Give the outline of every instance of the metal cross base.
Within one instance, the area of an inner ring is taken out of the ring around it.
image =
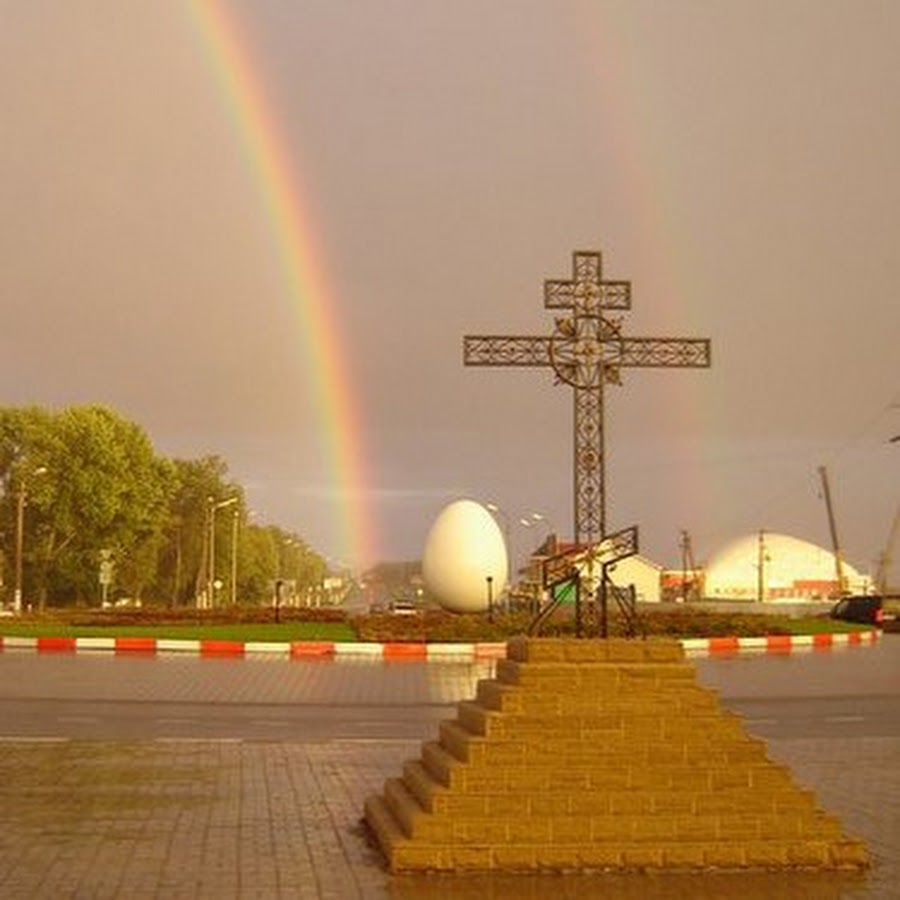
[[[585,607],[594,613],[596,627],[590,630],[604,638],[608,636],[608,601],[611,595],[617,603],[625,619],[628,636],[633,636],[637,623],[633,614],[633,603],[629,604],[608,577],[608,568],[638,552],[638,527],[633,525],[607,537],[595,544],[550,557],[542,563],[542,579],[544,590],[550,594],[550,600],[529,625],[529,635],[537,635],[563,601],[556,589],[568,584],[573,586],[575,593],[575,624],[577,637],[585,636]]]

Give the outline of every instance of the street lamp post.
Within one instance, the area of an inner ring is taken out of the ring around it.
[[[543,523],[547,533],[547,538],[550,539],[551,544],[550,551],[555,554],[558,537],[556,530],[553,523],[548,516],[539,512],[532,512],[530,517],[534,522]]]
[[[509,569],[509,576],[506,588],[506,609],[509,610],[510,606],[510,597],[512,589],[512,583],[515,579],[516,574],[515,561],[515,556],[511,542],[511,538],[509,518],[503,509],[494,502],[487,502],[484,507],[497,519],[499,517],[507,554],[507,561]]]
[[[231,605],[235,606],[237,602],[237,558],[238,542],[239,520],[239,509],[233,509],[232,528],[231,555]]]
[[[209,566],[207,586],[207,604],[210,609],[215,605],[215,593],[216,586],[215,563],[215,525],[216,511],[236,503],[239,498],[235,496],[216,502],[213,497],[208,497],[209,515],[209,533],[208,537],[209,547]]]
[[[526,566],[526,572],[527,582],[533,608],[536,612],[540,608],[541,586],[542,581],[540,561],[542,557],[540,552],[546,544],[551,544],[547,548],[548,556],[556,552],[556,536],[552,525],[549,520],[544,514],[537,512],[531,512],[529,516],[519,519],[519,523],[526,529],[532,529],[542,524],[547,533],[546,539],[535,548],[529,551]]]
[[[22,611],[24,538],[24,513],[27,500],[27,479],[23,472],[20,476],[16,501],[16,536],[14,602],[14,612],[19,615]],[[41,466],[33,470],[32,475],[41,475],[47,472],[46,467]]]

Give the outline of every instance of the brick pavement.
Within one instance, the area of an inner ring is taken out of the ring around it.
[[[875,855],[875,868],[864,880],[813,876],[608,877],[558,876],[453,878],[425,877],[389,878],[359,827],[362,799],[379,788],[402,760],[416,754],[418,742],[251,743],[247,742],[4,742],[0,747],[0,896],[7,898],[301,898],[483,898],[654,897],[823,898],[886,898],[896,896],[900,775],[900,739],[771,741],[772,753],[793,765],[797,777],[815,788],[824,804],[842,816],[848,827],[867,838]],[[859,763],[848,770],[848,757]]]
[[[291,744],[228,742],[31,742],[0,744],[0,896],[8,898],[45,897],[135,898],[270,897],[327,898],[384,897],[386,880],[375,854],[358,832],[361,798],[379,787],[387,764],[377,761],[391,745]]]
[[[421,876],[389,877],[359,829],[363,800],[419,752],[421,740],[332,740],[317,742],[153,741],[131,742],[0,740],[0,898],[113,898],[305,898],[425,900],[533,900],[611,897],[633,900],[693,898],[848,900],[896,897],[900,876],[900,738],[770,739],[771,754],[792,766],[797,779],[815,790],[821,803],[870,844],[876,862],[872,872],[862,880],[800,875],[626,876],[492,876],[464,879]],[[447,701],[457,699],[459,673],[449,676],[450,669],[426,675],[417,667],[400,667],[373,679],[361,665],[342,670],[339,685],[321,687],[325,703],[333,690],[359,701],[378,696],[411,703],[425,690]],[[285,701],[298,687],[287,682],[302,676],[304,686],[326,674],[318,669],[282,671],[276,663],[254,669],[255,679]],[[214,665],[217,698],[239,687],[225,666]],[[210,699],[210,685],[187,681],[179,696],[201,701]],[[103,669],[96,688],[114,696],[121,690]],[[61,694],[69,680],[65,670],[52,690]],[[184,673],[180,663],[170,671],[180,686]]]

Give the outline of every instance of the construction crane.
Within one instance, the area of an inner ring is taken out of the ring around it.
[[[689,532],[683,529],[680,533],[680,540],[679,545],[681,550],[682,572],[682,578],[681,595],[684,601],[699,599],[701,585],[698,584],[697,569],[693,553],[691,536]]]
[[[831,497],[826,466],[820,466],[818,470],[820,475],[827,512],[835,564],[838,597],[844,596],[848,593],[843,568],[842,555],[839,542]]]
[[[887,593],[888,587],[888,580],[894,547],[900,535],[900,505],[899,503],[884,547],[878,558],[875,579],[875,587],[879,594],[883,595]]]

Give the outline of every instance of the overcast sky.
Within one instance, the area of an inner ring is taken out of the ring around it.
[[[687,528],[701,561],[735,538],[763,528],[830,544],[817,467],[827,465],[846,556],[867,571],[883,547],[900,491],[900,382],[900,176],[900,5],[892,0],[551,0],[389,0],[227,0],[307,196],[307,211],[330,279],[348,372],[362,411],[369,497],[385,558],[417,558],[438,510],[460,496],[497,503],[505,512],[515,555],[542,536],[517,521],[537,511],[565,536],[572,535],[572,397],[543,370],[464,369],[461,346],[465,333],[551,334],[554,319],[543,307],[542,280],[569,277],[573,249],[601,249],[607,278],[631,280],[633,307],[622,326],[626,336],[711,337],[712,370],[625,371],[622,386],[607,390],[608,524],[613,529],[638,524],[644,553],[664,564],[679,564],[678,533]],[[334,509],[341,497],[319,443],[297,326],[273,252],[271,224],[185,3],[123,3],[118,0],[0,0],[0,405],[105,403],[146,428],[158,450],[171,456],[223,455],[260,518],[296,530],[325,555],[341,558]]]

